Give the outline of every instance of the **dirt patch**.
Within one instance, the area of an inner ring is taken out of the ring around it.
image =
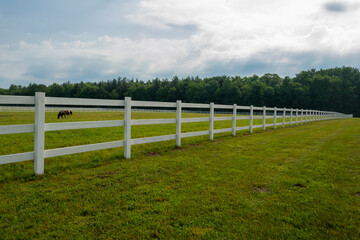
[[[297,183],[293,185],[295,186],[293,187],[304,188],[305,186],[305,185],[298,183]]]
[[[355,196],[360,197],[360,192],[356,192],[355,195]]]
[[[200,147],[202,145],[200,144],[191,144],[187,146],[191,147]]]
[[[144,154],[146,155],[144,156],[149,156],[147,157],[152,156],[160,156],[161,154],[157,152],[149,152]]]
[[[212,142],[223,142],[225,140],[219,139],[217,140],[212,140]]]
[[[270,192],[270,190],[263,187],[255,187],[253,190],[253,191],[258,192],[262,192],[266,193]]]
[[[160,239],[160,238],[157,233],[152,233],[148,236],[152,239]]]
[[[175,150],[175,152],[178,151],[185,151],[185,148],[177,147],[173,149],[170,150],[174,152]]]
[[[112,172],[108,172],[110,173],[99,174],[97,177],[101,179],[108,178],[113,175],[116,175],[116,173]]]

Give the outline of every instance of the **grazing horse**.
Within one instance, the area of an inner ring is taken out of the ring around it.
[[[72,115],[72,111],[66,110],[60,110],[58,114],[58,120],[61,116],[62,119],[65,115],[65,119],[67,117],[69,117],[69,115]]]

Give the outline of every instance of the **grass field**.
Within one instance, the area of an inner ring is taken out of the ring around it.
[[[98,151],[45,159],[45,175],[33,176],[33,165],[31,161],[23,163],[0,165],[0,239],[46,239],[50,238],[69,239],[149,238],[172,239],[360,239],[360,119],[349,119],[317,122],[300,126],[256,131],[253,135],[243,130],[234,137],[229,134],[215,134],[215,141],[209,141],[208,136],[183,139],[181,148],[175,148],[175,141],[132,146],[132,159],[123,159],[123,148]],[[123,139],[123,127],[46,132],[46,149]],[[29,151],[33,151],[33,134],[16,134],[12,135],[0,135],[0,155]],[[175,124],[146,126],[133,126],[133,138],[175,133]],[[33,113],[1,113],[0,125],[33,123]],[[120,114],[106,113],[88,114],[80,113],[73,116],[72,121],[123,119]],[[183,132],[206,130],[209,123],[183,123]],[[174,118],[176,114],[154,114],[134,113],[133,118]],[[231,120],[215,123],[215,128],[231,127]],[[47,113],[45,122],[58,122],[53,113]],[[238,126],[247,125],[249,121],[238,121]],[[184,117],[199,117],[198,114],[184,114]]]

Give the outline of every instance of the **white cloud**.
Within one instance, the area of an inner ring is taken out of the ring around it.
[[[37,44],[32,44],[22,41],[16,44],[0,46],[0,69],[5,71],[0,71],[0,79],[14,80],[15,81],[21,79],[28,82],[34,81],[38,82],[45,81],[46,83],[53,82],[60,80],[74,79],[78,76],[80,80],[85,80],[84,76],[91,78],[87,80],[106,80],[101,77],[105,77],[109,78],[124,75],[132,77],[146,78],[150,78],[162,73],[166,73],[171,75],[186,72],[191,75],[194,70],[202,67],[197,55],[201,55],[201,43],[196,43],[196,39],[175,40],[157,39],[132,40],[125,38],[113,38],[105,36],[92,41],[86,42],[77,41],[71,42],[61,42],[47,41]]]
[[[152,24],[153,27],[167,27],[171,25],[191,24],[197,26],[199,30],[197,34],[201,41],[209,44],[211,50],[219,53],[226,58],[230,56],[227,53],[231,52],[234,58],[246,57],[260,51],[279,47],[294,51],[315,50],[322,48],[326,50],[338,51],[339,42],[347,45],[349,49],[358,48],[358,41],[360,37],[360,31],[354,24],[357,18],[356,14],[347,14],[340,17],[329,16],[321,10],[325,1],[316,0],[312,1],[295,1],[277,0],[273,1],[259,0],[228,1],[222,0],[208,0],[198,1],[186,0],[180,1],[170,0],[166,1],[154,0],[147,0],[140,3],[140,9],[138,15],[133,15],[135,23],[147,25]],[[306,38],[305,42],[297,41]]]
[[[14,44],[0,45],[0,81],[5,78],[9,82],[23,79],[27,81],[48,82],[73,80],[94,81],[104,80],[119,76],[135,77],[143,79],[165,76],[177,76],[219,74],[232,74],[237,66],[242,72],[236,73],[242,75],[245,70],[242,66],[247,66],[255,72],[256,65],[260,68],[267,64],[274,67],[273,73],[279,71],[285,74],[295,74],[294,69],[303,70],[304,62],[301,58],[308,59],[305,54],[309,56],[310,62],[318,66],[327,66],[327,56],[335,56],[333,61],[339,65],[346,65],[345,57],[360,52],[360,30],[357,25],[357,19],[359,8],[355,7],[357,1],[341,1],[347,6],[346,11],[334,13],[323,9],[331,1],[317,0],[310,1],[264,0],[197,0],[175,0],[142,0],[138,5],[137,11],[127,15],[127,20],[150,29],[165,31],[175,29],[180,26],[194,26],[195,32],[177,38],[153,37],[141,37],[134,39],[123,37],[103,36],[91,41],[46,41],[33,44],[23,41]],[[291,66],[290,70],[281,70],[281,66],[286,67]],[[215,73],[212,69],[219,69]],[[225,68],[216,68],[217,65]],[[228,64],[232,70],[227,69]]]

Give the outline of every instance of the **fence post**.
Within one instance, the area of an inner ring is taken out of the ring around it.
[[[290,112],[290,126],[292,126],[293,113],[293,109],[291,107]]]
[[[125,97],[124,117],[125,122],[124,127],[124,157],[127,159],[131,157],[131,97]]]
[[[320,112],[321,111],[317,110],[317,121],[320,121]]]
[[[212,101],[210,104],[210,126],[209,135],[209,139],[212,140],[214,139],[214,104]]]
[[[278,108],[274,107],[274,129],[276,129],[276,125],[277,121],[276,122],[277,117],[276,113],[277,115],[277,109]]]
[[[237,109],[237,104],[233,104],[233,122],[232,131],[232,135],[235,136],[236,134],[236,125]]]
[[[182,113],[181,100],[177,100],[176,105],[176,146],[179,147],[181,146],[181,117]]]
[[[313,110],[310,110],[310,123],[313,122]]]
[[[297,127],[298,124],[298,109],[296,109],[296,120],[295,123]]]
[[[321,111],[317,110],[317,115],[316,113],[317,117],[317,121],[321,120],[320,119],[320,112]]]
[[[283,119],[282,126],[284,129],[285,125],[286,111],[286,110],[285,106],[283,109]]]
[[[40,175],[44,173],[44,144],[45,136],[44,132],[45,128],[45,93],[41,92],[36,92],[35,95],[35,124],[34,145],[34,172],[36,175]]]
[[[266,106],[263,106],[263,129],[265,132],[266,128]]]
[[[313,117],[314,118],[314,122],[318,121],[317,120],[317,110],[314,110]]]
[[[250,108],[250,133],[254,132],[253,131],[253,105],[251,105]]]
[[[313,122],[317,121],[316,120],[316,110],[313,110]]]
[[[317,110],[313,110],[313,121],[316,122],[317,120]]]

